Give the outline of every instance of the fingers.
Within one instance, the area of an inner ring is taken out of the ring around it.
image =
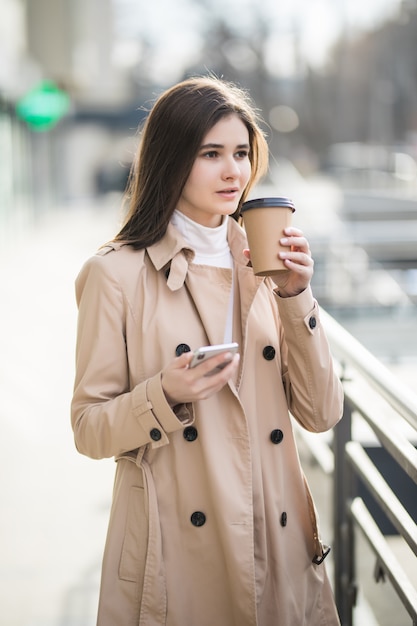
[[[197,364],[198,365],[194,366],[199,368],[198,373],[201,375],[202,372],[204,376],[212,375],[216,373],[232,360],[233,356],[233,353],[229,351],[220,353],[215,356],[207,357],[202,361],[197,360]]]
[[[193,368],[188,367],[194,353],[190,352],[178,357],[162,370],[162,376],[161,380],[163,389],[169,403],[173,406],[177,404],[202,400],[219,391],[236,372],[239,361],[239,354],[224,353],[210,358]]]
[[[175,358],[172,363],[172,367],[176,368],[177,369],[183,369],[187,367],[191,361],[194,354],[190,351],[182,353],[179,357]]]
[[[291,226],[284,229],[284,234],[288,236],[303,237],[303,231],[298,228]]]
[[[311,257],[311,251],[307,240],[300,229],[293,227],[289,227],[284,230],[285,237],[280,238],[279,242],[283,247],[288,247],[290,252],[301,252]],[[281,259],[292,258],[293,261],[302,263],[302,257],[288,256],[288,257],[283,253],[279,255]],[[243,255],[250,261],[250,249],[243,249]]]
[[[229,355],[229,361],[222,360],[219,364],[222,368],[217,370],[217,366],[213,367],[215,361],[219,361],[218,356],[207,360],[207,362],[192,369],[189,373],[198,376],[189,384],[195,395],[195,400],[200,400],[205,399],[221,390],[227,383],[234,374],[237,369],[240,357],[239,354]],[[207,365],[210,366],[207,371]],[[211,365],[208,361],[212,361]],[[200,370],[196,372],[193,370]]]
[[[294,296],[304,291],[312,279],[314,264],[309,245],[301,230],[293,227],[289,227],[284,230],[284,237],[280,239],[280,244],[288,250],[279,251],[279,256],[283,261],[289,272],[284,272],[283,275],[276,275],[273,279],[278,286],[280,297],[289,297]]]
[[[293,227],[290,227],[286,229],[285,228],[284,232],[286,236],[280,239],[280,244],[286,247],[288,246],[291,251],[303,252],[304,253],[311,257],[311,253],[308,241],[304,236],[301,230],[297,229]]]
[[[296,266],[311,268],[314,266],[314,261],[310,255],[310,252],[306,253],[306,252],[289,251],[287,252],[280,252],[279,256],[284,262],[286,266],[290,269],[292,269]]]

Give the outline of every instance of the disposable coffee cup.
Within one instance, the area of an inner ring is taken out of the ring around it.
[[[282,271],[289,271],[278,255],[280,251],[288,251],[288,247],[281,246],[279,240],[285,236],[283,230],[292,224],[292,215],[295,210],[292,200],[284,197],[269,197],[250,200],[244,203],[241,208],[244,227],[247,235],[253,269],[255,274],[259,276],[267,276]]]

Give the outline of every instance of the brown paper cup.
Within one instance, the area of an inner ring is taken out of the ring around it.
[[[250,200],[242,204],[241,211],[245,230],[247,235],[253,269],[255,274],[261,276],[267,276],[282,271],[289,271],[278,256],[279,252],[289,249],[280,245],[279,241],[284,235],[283,230],[292,224],[292,214],[295,210],[293,203],[290,199],[281,197],[273,197]]]

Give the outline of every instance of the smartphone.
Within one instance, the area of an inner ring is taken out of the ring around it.
[[[208,359],[224,352],[229,352],[233,355],[237,352],[239,347],[238,343],[234,342],[230,343],[216,345],[206,346],[201,347],[194,351],[193,357],[189,367],[192,368],[203,362]],[[222,363],[218,366],[214,368],[207,375],[212,375],[218,372],[231,362],[229,360]]]

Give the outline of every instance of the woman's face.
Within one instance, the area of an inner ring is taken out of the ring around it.
[[[247,127],[237,115],[233,114],[223,118],[209,130],[203,140],[177,206],[178,210],[193,220],[207,227],[216,227],[221,224],[222,216],[234,213],[237,209],[240,198],[249,180],[251,172],[251,164],[249,158],[249,135]]]

